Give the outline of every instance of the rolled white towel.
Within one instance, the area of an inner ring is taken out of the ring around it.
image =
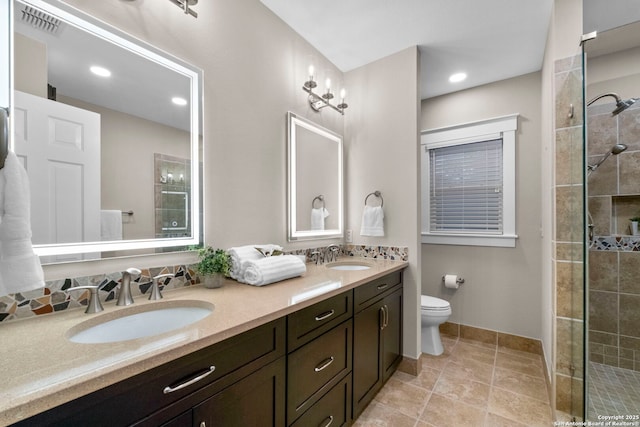
[[[271,253],[275,250],[282,250],[282,246],[271,244],[256,244],[252,245],[248,245],[237,247],[228,248],[227,253],[230,255],[231,263],[230,277],[239,281],[243,281],[243,277],[244,273],[242,269],[242,265],[244,261],[261,259],[265,256],[263,253]],[[261,248],[262,254],[257,248]]]
[[[244,272],[244,279],[246,283],[256,286],[261,286],[290,278],[299,276],[306,272],[306,267],[303,261],[299,257],[292,255],[284,255],[282,256],[266,257],[261,259],[245,261],[243,266]]]

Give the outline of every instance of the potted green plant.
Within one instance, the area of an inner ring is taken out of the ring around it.
[[[640,216],[636,216],[631,218],[630,217],[631,225],[631,234],[634,235],[638,235],[638,225],[640,221]]]
[[[222,286],[225,277],[229,276],[231,267],[231,261],[228,253],[222,249],[215,249],[209,246],[204,248],[199,249],[198,253],[200,260],[196,267],[197,272],[201,277],[204,286],[208,288],[216,288]]]

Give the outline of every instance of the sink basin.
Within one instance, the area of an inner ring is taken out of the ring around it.
[[[210,315],[214,308],[213,304],[202,301],[173,301],[165,303],[160,302],[137,307],[132,307],[93,318],[70,329],[67,333],[67,339],[76,343],[105,343],[118,342],[157,335],[184,327],[194,323]]]
[[[367,270],[371,268],[371,265],[363,262],[353,261],[344,261],[331,263],[326,264],[327,268],[335,270],[350,271],[363,270]]]

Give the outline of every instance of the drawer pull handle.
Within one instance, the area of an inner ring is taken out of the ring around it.
[[[321,314],[315,317],[316,322],[317,321],[321,321],[326,319],[332,316],[335,312],[333,309],[329,311]]]
[[[386,284],[378,285],[377,288],[378,290],[382,290],[387,288],[389,285],[385,283]]]
[[[319,372],[323,370],[329,366],[334,360],[334,358],[332,355],[331,357],[326,359],[318,366],[314,368],[315,373],[316,372]]]
[[[322,422],[327,421],[326,424],[323,424],[323,427],[329,427],[332,423],[334,419],[334,417],[333,416],[329,416]]]
[[[175,392],[185,388],[205,378],[215,371],[215,366],[211,365],[206,371],[190,380],[178,385],[174,387],[168,386],[164,388],[163,393],[167,394]]]

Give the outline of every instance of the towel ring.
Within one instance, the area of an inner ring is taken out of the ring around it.
[[[382,196],[380,191],[377,190],[373,192],[368,194],[366,197],[364,202],[365,206],[367,205],[367,201],[369,197],[373,195],[381,200],[381,204],[380,206],[382,207],[384,203],[384,200]]]
[[[325,208],[325,204],[324,197],[323,195],[317,195],[312,201],[312,209],[315,208],[315,204],[316,200],[319,200],[322,204],[322,208]]]

